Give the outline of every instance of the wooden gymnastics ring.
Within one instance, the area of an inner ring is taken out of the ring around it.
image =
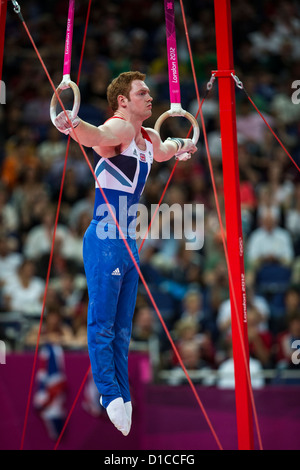
[[[180,107],[182,106],[176,106],[176,107],[171,105],[171,109],[167,111],[162,114],[157,120],[155,124],[154,129],[159,133],[160,133],[160,129],[163,122],[170,117],[174,117],[178,116],[180,117],[184,117],[188,120],[189,120],[193,127],[193,135],[192,140],[194,144],[195,145],[196,145],[199,139],[200,133],[199,125],[197,121],[194,116],[185,110]]]
[[[77,116],[80,106],[81,97],[80,95],[80,91],[77,85],[77,84],[70,80],[66,81],[67,80],[63,80],[56,90],[56,93],[53,94],[50,105],[50,115],[52,123],[55,125],[55,120],[57,116],[56,114],[56,110],[58,101],[58,98],[64,89],[70,88],[73,90],[74,98],[74,102],[73,107],[71,113],[71,119],[73,119]]]

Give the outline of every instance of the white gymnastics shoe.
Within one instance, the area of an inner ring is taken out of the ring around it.
[[[120,397],[116,399],[109,403],[106,409],[109,418],[116,428],[125,436],[129,435],[131,424],[130,426],[130,421],[126,412],[126,411],[123,399]]]

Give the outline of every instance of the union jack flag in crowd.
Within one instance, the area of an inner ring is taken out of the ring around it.
[[[46,427],[49,437],[54,440],[58,438],[63,426],[66,414],[65,408],[66,392],[67,384],[65,372],[64,355],[63,349],[59,345],[47,344],[41,347],[39,354],[39,360],[36,378],[37,389],[33,398],[33,403],[35,408],[38,412]]]

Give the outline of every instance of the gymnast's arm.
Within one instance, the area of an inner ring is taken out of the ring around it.
[[[79,141],[80,144],[87,147],[114,147],[127,142],[129,144],[134,137],[134,128],[130,122],[118,119],[110,120],[103,124],[97,127],[86,122],[77,117],[71,120],[74,130],[72,129],[68,120],[66,117],[64,111],[56,117],[55,124],[59,131],[68,135],[69,134],[75,141]],[[67,111],[70,118],[70,111]]]
[[[197,151],[197,148],[194,144],[191,139],[176,139],[168,138],[163,142],[160,137],[159,133],[155,130],[150,128],[145,128],[150,137],[152,141],[154,153],[154,159],[159,162],[163,162],[169,160],[174,156],[184,155],[193,153]]]

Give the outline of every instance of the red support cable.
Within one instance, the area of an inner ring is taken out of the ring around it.
[[[248,381],[249,373],[249,351],[247,327],[246,293],[245,284],[243,241],[241,217],[240,190],[236,123],[235,84],[231,74],[234,68],[233,55],[231,13],[230,0],[214,0],[217,58],[219,72],[218,76],[221,136],[222,146],[223,174],[228,253],[233,282],[230,287],[232,339],[235,379],[236,408],[238,435],[238,445],[240,450],[250,450],[254,449],[252,407]],[[244,351],[246,351],[248,371],[247,372],[244,357]]]
[[[3,59],[4,48],[5,32],[6,17],[7,7],[7,1],[9,0],[0,0],[0,80],[2,79]],[[0,89],[1,87],[1,82],[0,84]]]

